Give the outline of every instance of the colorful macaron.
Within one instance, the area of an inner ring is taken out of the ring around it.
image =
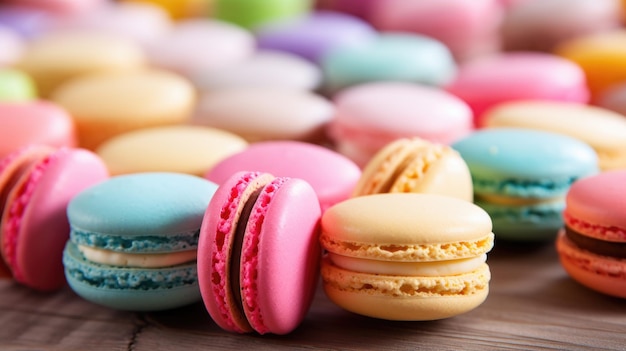
[[[626,207],[626,170],[607,172],[581,180],[573,184],[567,195],[564,216],[565,225],[559,234],[556,244],[562,266],[573,279],[593,290],[616,297],[626,298],[626,217],[623,212]]]
[[[461,155],[469,167],[472,177],[475,203],[487,211],[492,218],[495,236],[500,239],[519,241],[539,241],[552,240],[563,223],[561,214],[565,204],[565,196],[571,184],[579,179],[598,173],[597,155],[593,149],[584,142],[562,134],[521,128],[493,128],[480,130],[458,141],[452,145]]]
[[[296,178],[276,177],[266,173],[254,172],[239,172],[221,184],[207,209],[201,231],[198,252],[198,278],[205,306],[216,324],[227,331],[242,333],[249,332],[283,334],[291,332],[302,322],[310,306],[317,286],[320,254],[318,239],[321,212],[315,192],[305,181]]]
[[[353,196],[358,196],[382,193],[431,193],[452,196],[472,202],[473,198],[472,179],[467,165],[457,151],[446,145],[434,143],[418,138],[402,138],[390,143],[378,152],[368,163],[363,170],[363,173],[353,192]]]
[[[313,188],[317,194],[322,210],[350,197],[361,175],[361,171],[355,163],[341,154],[322,146],[309,143],[294,141],[270,141],[251,144],[247,149],[225,158],[213,166],[211,170],[206,173],[206,178],[220,185],[234,174],[241,171],[258,171],[270,173],[276,176],[297,178],[307,181]]]
[[[328,252],[323,259],[321,268],[324,290],[332,302],[349,311],[363,315],[388,320],[433,320],[451,317],[467,312],[477,307],[488,297],[490,274],[485,255],[492,249],[494,237],[490,219],[487,213],[470,202],[446,196],[430,194],[378,194],[354,198],[335,205],[326,211],[322,218],[321,244]]]
[[[118,176],[82,191],[68,204],[67,211],[71,232],[63,256],[66,277],[70,286],[78,295],[91,302],[119,310],[143,311],[162,310],[183,306],[200,300],[200,292],[197,279],[196,258],[199,233],[204,212],[217,187],[211,182],[198,177],[176,173],[141,173],[124,176]]]
[[[29,145],[10,154],[0,162],[0,235],[2,256],[10,270],[15,281],[32,288],[43,291],[51,291],[61,288],[65,283],[62,261],[62,253],[69,234],[69,226],[66,214],[66,208],[71,199],[84,189],[109,179],[106,166],[96,155],[86,150],[65,148],[56,149],[49,146],[37,145]]]

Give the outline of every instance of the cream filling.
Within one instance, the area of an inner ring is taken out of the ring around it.
[[[483,254],[477,257],[454,260],[427,262],[394,262],[364,259],[345,256],[332,253],[328,253],[330,260],[338,267],[351,271],[364,273],[390,275],[415,276],[445,276],[461,274],[471,272],[475,270],[486,262],[487,255]]]
[[[156,268],[173,266],[189,262],[195,261],[197,257],[197,250],[191,250],[168,253],[140,254],[123,253],[114,251],[94,248],[78,244],[78,248],[87,260],[106,265],[126,267]]]

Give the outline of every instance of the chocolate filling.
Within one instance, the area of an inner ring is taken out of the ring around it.
[[[230,288],[238,305],[239,310],[243,313],[243,303],[241,291],[240,279],[241,261],[242,249],[245,231],[254,205],[263,188],[263,186],[253,192],[247,200],[237,221],[236,228],[234,234],[232,250],[230,258],[231,262],[230,277]]]
[[[566,226],[565,228],[566,234],[569,240],[579,247],[598,255],[620,258],[626,258],[626,242],[611,242],[589,237],[579,233]]]

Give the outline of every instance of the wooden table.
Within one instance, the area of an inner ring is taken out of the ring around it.
[[[235,335],[222,331],[213,323],[200,303],[179,309],[156,313],[135,313],[114,311],[83,301],[68,289],[52,294],[37,293],[4,279],[0,280],[0,350],[188,350],[211,349],[256,350],[287,350],[316,348],[342,350],[507,350],[511,349],[626,350],[626,301],[601,295],[578,285],[567,276],[560,266],[552,245],[513,247],[498,243],[488,258],[492,271],[491,293],[484,304],[467,314],[444,320],[428,322],[393,322],[367,318],[344,311],[332,304],[320,288],[304,323],[288,336]]]

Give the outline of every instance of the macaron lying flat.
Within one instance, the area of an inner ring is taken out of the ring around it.
[[[107,179],[108,173],[105,164],[95,155],[87,150],[63,148],[57,149],[47,146],[33,145],[18,150],[6,157],[0,164],[0,234],[2,255],[17,282],[38,290],[51,291],[59,288],[65,284],[62,262],[62,252],[69,235],[69,224],[65,213],[67,205],[73,197],[84,189]]]
[[[300,324],[309,308],[315,291],[318,275],[320,252],[318,240],[319,222],[321,212],[315,192],[306,182],[295,178],[275,177],[266,173],[252,172],[241,172],[234,175],[220,186],[207,209],[202,227],[198,251],[198,277],[204,303],[213,320],[222,328],[228,331],[243,333],[248,332],[286,334],[293,330]]]
[[[80,296],[92,302],[116,309],[138,311],[161,310],[182,306],[201,300],[197,280],[196,257],[199,232],[204,212],[217,187],[213,183],[198,177],[175,173],[142,173],[133,175],[119,176],[85,190],[72,199],[67,209],[71,230],[63,257],[66,278],[71,288]]]
[[[598,173],[597,156],[593,149],[583,142],[565,135],[542,131],[518,128],[494,128],[477,131],[452,145],[461,155],[469,167],[472,176],[475,199],[475,203],[487,211],[491,217],[496,237],[505,239],[524,241],[552,240],[561,226],[565,195],[574,181]]]
[[[565,226],[560,232],[556,244],[561,264],[573,279],[593,290],[616,297],[626,298],[626,217],[623,212],[626,207],[626,170],[607,172],[581,180],[573,184],[567,195],[564,213]]]
[[[433,143],[417,138],[409,139],[404,137],[389,144],[379,151],[365,167],[361,176],[353,192],[353,196],[359,196],[380,193],[392,193],[396,192],[405,193],[432,193],[452,196],[472,202],[473,198],[472,180],[467,164],[455,150],[446,145]]]
[[[494,237],[490,219],[486,212],[469,202],[447,196],[428,194],[378,194],[350,199],[332,207],[325,212],[322,218],[321,244],[328,252],[322,261],[321,270],[325,291],[332,302],[349,311],[376,318],[392,320],[431,320],[447,318],[470,311],[480,305],[488,296],[490,273],[485,254],[492,249]]]

